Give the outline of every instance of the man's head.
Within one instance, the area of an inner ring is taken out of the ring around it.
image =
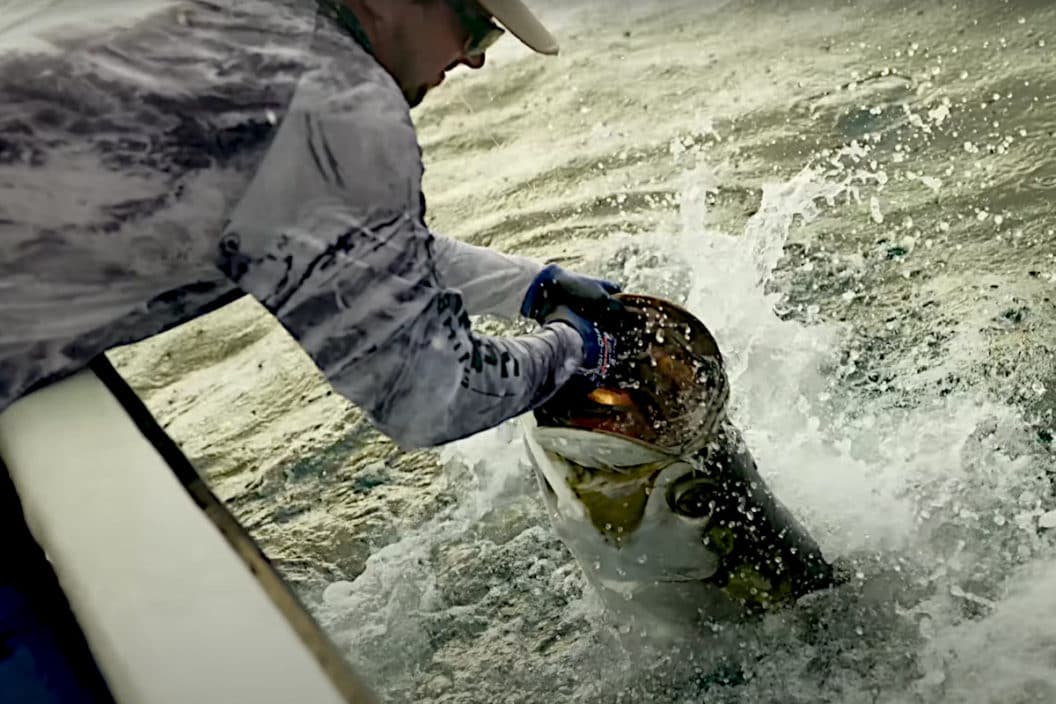
[[[557,53],[557,43],[520,0],[343,0],[361,24],[370,41],[376,58],[397,82],[411,107],[418,105],[428,91],[442,83],[447,72],[460,65],[478,69],[485,63],[484,51],[507,29],[535,51],[550,54]]]

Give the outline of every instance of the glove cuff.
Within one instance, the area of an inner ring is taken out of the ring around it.
[[[594,340],[593,345],[585,345],[584,353],[583,373],[593,378],[602,379],[608,375],[614,362],[616,344],[614,336],[593,326]]]
[[[574,329],[580,335],[582,342],[582,359],[578,373],[593,379],[600,379],[606,377],[614,364],[616,351],[616,340],[613,335],[599,328],[585,319],[566,310],[563,314],[550,320],[551,323],[563,323]]]

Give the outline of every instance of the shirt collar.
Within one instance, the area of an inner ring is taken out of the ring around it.
[[[321,13],[332,21],[343,31],[347,34],[369,54],[374,57],[373,48],[360,22],[353,12],[346,5],[343,0],[317,0],[317,4]]]

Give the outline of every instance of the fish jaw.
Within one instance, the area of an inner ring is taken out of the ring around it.
[[[654,463],[637,467],[638,476],[625,467],[620,471],[605,469],[594,473],[542,445],[539,435],[529,427],[524,440],[554,530],[611,609],[622,614],[652,615],[652,621],[692,622],[703,611],[727,611],[714,603],[724,598],[705,581],[719,569],[719,559],[700,539],[702,522],[678,516],[671,511],[666,498],[667,483],[690,469],[666,456],[661,463],[638,448],[625,448],[634,461],[651,458]],[[598,447],[616,447],[623,439],[602,437]],[[631,495],[635,500],[625,502],[631,515],[618,517],[618,510]],[[606,514],[612,516],[613,526],[604,522]],[[609,513],[605,514],[600,507],[608,503]],[[574,436],[570,436],[569,447],[575,445]]]

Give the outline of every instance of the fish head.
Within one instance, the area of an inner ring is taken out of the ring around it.
[[[738,619],[796,598],[803,554],[815,555],[817,548],[765,486],[736,429],[725,418],[728,384],[715,341],[698,320],[673,304],[645,297],[620,295],[629,316],[617,339],[616,373],[601,386],[569,384],[523,421],[528,454],[555,530],[609,606],[619,613],[677,626]]]
[[[721,558],[708,539],[710,516],[705,512],[682,511],[686,478],[694,472],[689,464],[646,446],[613,434],[590,430],[541,428],[525,418],[525,443],[555,533],[571,552],[612,613],[624,623],[647,624],[649,629],[677,633],[697,630],[699,621],[734,620],[742,613],[742,606],[709,580],[721,569]]]
[[[719,568],[716,556],[700,538],[706,517],[684,515],[675,510],[678,504],[669,494],[674,483],[689,470],[680,459],[706,443],[724,419],[729,390],[718,346],[710,332],[696,317],[672,302],[643,295],[617,294],[621,307],[603,322],[617,338],[616,357],[603,385],[569,383],[525,421],[528,452],[555,530],[595,584],[625,593],[636,592],[648,585],[702,583]]]

